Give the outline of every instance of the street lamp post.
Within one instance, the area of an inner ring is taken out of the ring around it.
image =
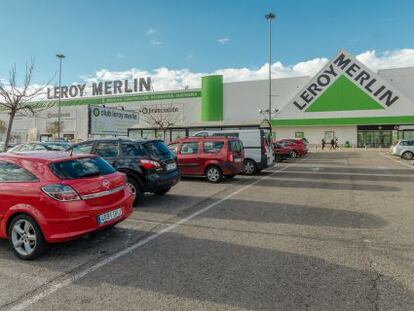
[[[59,91],[58,110],[58,140],[62,139],[61,138],[61,100],[62,96],[61,87],[61,82],[62,66],[62,62],[65,57],[65,55],[61,54],[57,54],[56,57],[59,58],[59,63],[60,61],[59,68]]]
[[[272,90],[271,81],[272,75],[271,71],[272,57],[272,20],[276,18],[276,15],[270,12],[271,13],[266,14],[265,17],[269,22],[269,110],[268,108],[269,113],[268,116],[270,124],[271,124],[272,114]]]

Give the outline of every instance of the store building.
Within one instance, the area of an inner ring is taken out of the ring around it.
[[[311,144],[320,144],[322,138],[329,142],[335,136],[340,143],[361,147],[386,147],[399,138],[414,138],[414,68],[387,69],[374,72],[362,64],[347,52],[342,50],[334,57],[313,77],[291,77],[272,80],[272,104],[279,112],[273,115],[272,124],[273,135],[276,139],[292,137],[306,137]],[[134,137],[162,137],[165,132],[168,140],[184,135],[182,128],[191,127],[196,130],[196,125],[211,124],[220,124],[236,126],[240,124],[260,124],[264,117],[258,110],[268,108],[268,81],[263,80],[223,83],[223,76],[216,75],[203,77],[200,89],[183,90],[164,92],[150,92],[89,96],[87,91],[83,91],[83,97],[64,99],[62,108],[63,136],[69,139],[82,140],[92,136],[90,129],[90,107],[99,106],[114,107],[139,113],[138,123],[134,127]],[[57,120],[57,108],[53,108],[34,118],[21,118],[16,120],[12,130],[15,141],[36,140],[47,137],[48,124]],[[151,81],[155,89],[157,81]],[[138,92],[146,89],[137,88]],[[6,120],[6,116],[0,116]]]

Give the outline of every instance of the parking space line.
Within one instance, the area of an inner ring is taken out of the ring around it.
[[[403,165],[407,166],[412,169],[414,169],[414,166],[400,161],[396,159],[381,152],[380,154],[385,157],[392,160],[393,161]]]
[[[376,174],[362,173],[350,173],[336,172],[332,172],[316,171],[318,172],[312,171],[288,171],[290,172],[285,172],[285,174],[297,174],[322,175],[334,175],[353,176],[369,176],[384,177],[388,177],[391,175],[389,174],[380,174],[374,173]],[[408,175],[394,174],[391,176],[400,177],[405,177]],[[383,167],[382,169],[386,170],[390,168]]]
[[[52,294],[60,289],[65,287],[73,283],[91,273],[130,253],[156,239],[166,233],[202,214],[214,207],[242,192],[280,172],[284,171],[289,168],[309,158],[308,157],[286,166],[279,170],[272,170],[272,173],[254,181],[239,189],[233,192],[221,199],[195,212],[187,217],[182,219],[155,233],[116,253],[73,275],[66,278],[66,279],[54,282],[52,281],[48,288],[21,302],[15,305],[8,310],[13,311],[18,311],[23,310]]]

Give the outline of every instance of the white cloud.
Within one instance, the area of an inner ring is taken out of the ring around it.
[[[227,38],[221,38],[217,40],[217,42],[223,45],[228,44],[230,40],[230,39],[226,37]]]
[[[367,51],[358,55],[356,58],[370,68],[374,70],[384,69],[389,68],[410,67],[414,66],[414,49],[398,49],[400,50],[386,51],[382,53],[378,53],[374,50]]]
[[[162,44],[162,42],[160,41],[155,40],[151,40],[151,44],[157,46],[163,45]]]
[[[156,33],[156,30],[154,28],[150,28],[146,31],[146,35],[150,36]]]
[[[199,88],[201,83],[201,77],[210,74],[222,74],[225,82],[267,79],[268,75],[268,64],[265,64],[257,68],[227,68],[219,69],[213,72],[193,72],[188,69],[171,69],[164,67],[152,70],[141,70],[134,68],[124,71],[111,71],[104,69],[98,71],[94,74],[80,77],[88,83],[105,80],[128,79],[139,77],[151,76],[153,82],[153,86],[155,91],[184,89],[185,87],[194,88]],[[405,67],[414,66],[414,49],[401,49],[378,54],[376,51],[367,51],[358,55],[356,58],[365,64],[374,71],[385,68]],[[318,71],[328,62],[328,58],[315,58],[310,60],[304,61],[291,65],[285,65],[280,62],[273,63],[271,67],[273,77],[277,78],[299,76],[312,76]]]

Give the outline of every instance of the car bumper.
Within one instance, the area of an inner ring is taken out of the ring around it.
[[[86,234],[112,226],[124,220],[132,214],[134,197],[130,191],[125,191],[122,198],[104,205],[100,205],[96,206],[88,204],[87,200],[85,201],[80,201],[63,203],[59,203],[61,208],[66,210],[66,218],[59,218],[47,219],[46,223],[42,225],[42,231],[47,242],[52,243],[57,243],[75,239]],[[122,208],[122,215],[114,219],[102,224],[98,223],[97,217],[102,214],[112,211],[119,208]]]
[[[181,176],[178,170],[174,170],[172,171],[167,173],[159,174],[153,174],[149,175],[145,184],[144,185],[144,192],[153,192],[162,188],[165,188],[172,187],[177,184],[180,180]]]
[[[222,171],[223,175],[235,175],[243,173],[244,167],[243,161],[240,162],[227,162],[220,166],[220,167]]]
[[[391,147],[390,149],[390,153],[395,156],[398,156],[396,155],[400,156],[400,154],[396,148]]]

